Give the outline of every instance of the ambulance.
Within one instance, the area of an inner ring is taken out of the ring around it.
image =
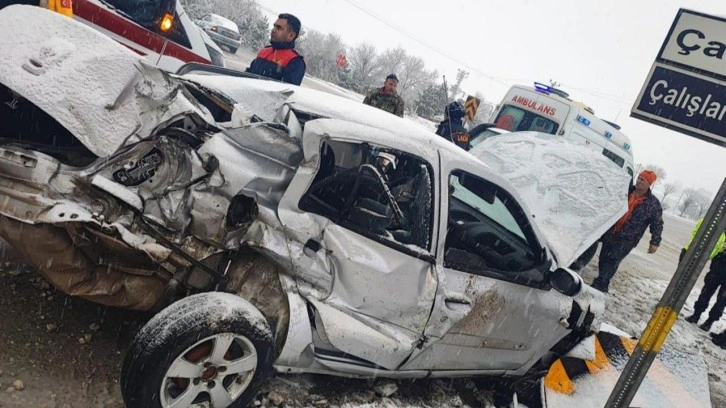
[[[600,152],[632,177],[634,170],[633,150],[630,139],[622,132],[617,124],[598,118],[592,109],[581,102],[573,101],[566,92],[551,86],[535,82],[533,87],[517,85],[511,87],[494,113],[491,119],[495,127],[512,132],[521,131],[536,131],[563,136],[571,142],[584,145]]]

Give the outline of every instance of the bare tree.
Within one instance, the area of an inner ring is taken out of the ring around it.
[[[435,120],[442,115],[445,107],[448,101],[448,96],[445,91],[443,84],[432,83],[420,92],[419,96],[415,103],[415,111],[420,116],[430,120]]]
[[[378,59],[377,50],[375,46],[371,44],[364,43],[350,49],[349,61],[351,69],[350,85],[355,91],[363,93],[371,89],[376,85],[383,82],[381,78],[381,68]]]
[[[401,76],[399,70],[405,65],[407,54],[405,50],[401,47],[397,47],[397,48],[385,50],[380,56],[380,65],[383,72],[386,75],[393,73],[395,73],[401,80]],[[401,86],[400,82],[398,86]]]
[[[304,57],[307,67],[307,73],[315,77],[331,82],[338,83],[338,74],[341,68],[336,63],[337,56],[345,53],[345,45],[339,35],[325,34],[312,29],[305,32],[298,43],[296,47]]]
[[[666,197],[672,193],[679,191],[682,185],[678,182],[668,182],[663,185],[663,193],[661,199],[662,204],[664,202]]]
[[[425,62],[422,58],[410,55],[406,55],[400,70],[399,79],[400,81],[398,91],[406,103],[408,111],[416,111],[415,103],[419,98],[420,94],[427,88],[434,83],[438,75],[437,71],[430,71],[426,70]]]
[[[683,191],[683,199],[681,205],[680,217],[686,214],[692,217],[699,217],[707,209],[710,202],[710,198],[711,194],[706,190],[702,189],[694,189],[690,188]]]
[[[380,79],[381,83],[387,74],[395,73],[399,79],[399,82],[397,91],[405,101],[407,111],[411,112],[415,112],[421,95],[429,86],[434,85],[438,74],[436,71],[427,71],[423,58],[407,54],[404,48],[399,47],[385,50],[378,58],[378,62],[379,72],[382,74]]]

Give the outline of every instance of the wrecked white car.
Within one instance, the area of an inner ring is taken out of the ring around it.
[[[172,76],[139,62],[139,57],[108,38],[63,16],[38,8],[15,6],[0,10],[0,97],[0,230],[0,235],[60,290],[102,304],[139,310],[162,310],[140,331],[126,357],[120,386],[128,407],[247,406],[271,370],[351,376],[396,378],[490,376],[517,384],[536,384],[550,364],[599,327],[604,309],[604,296],[584,285],[579,276],[562,267],[574,254],[557,253],[512,185],[471,155],[410,122],[359,103],[286,84],[201,72]],[[44,27],[43,31],[17,29],[28,22]]]

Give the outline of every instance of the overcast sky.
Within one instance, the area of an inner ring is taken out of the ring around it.
[[[387,0],[256,0],[269,13],[289,12],[300,17],[303,26],[327,33],[338,33],[346,44],[373,43],[380,50],[400,46],[425,59],[429,69],[436,69],[452,81],[459,67],[471,73],[463,88],[471,95],[481,91],[489,102],[499,103],[510,85],[554,80],[575,99],[583,101],[594,109],[598,116],[619,123],[624,133],[632,138],[635,163],[654,163],[666,169],[666,182],[680,181],[686,187],[704,188],[715,194],[726,175],[726,148],[629,117],[629,113],[663,41],[680,7],[718,16],[726,16],[726,0],[612,0],[608,1],[566,0],[549,1],[521,0],[498,1],[456,0],[436,1]]]

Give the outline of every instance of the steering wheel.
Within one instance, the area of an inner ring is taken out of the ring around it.
[[[399,225],[403,225],[404,217],[403,213],[398,204],[395,200],[382,175],[377,168],[369,164],[364,164],[359,167],[358,172],[356,176],[353,188],[345,203],[345,211],[351,206],[358,194],[359,188],[360,190],[361,181],[364,171],[366,171],[373,175],[383,189],[393,213],[394,218]]]
[[[520,265],[519,258],[521,255],[515,249],[513,252],[503,255],[493,248],[483,244],[481,237],[483,233],[481,222],[465,222],[460,224],[454,224],[451,228],[448,239],[453,239],[463,246],[466,251],[477,255],[484,259],[488,265],[503,271],[517,271],[509,267],[512,263]]]

